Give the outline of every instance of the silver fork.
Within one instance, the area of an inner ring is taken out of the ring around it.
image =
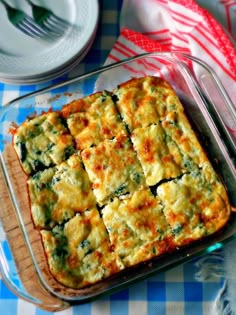
[[[7,12],[8,18],[11,23],[17,28],[26,34],[34,38],[36,38],[40,37],[40,38],[44,37],[48,35],[48,32],[39,25],[28,15],[24,12],[9,5],[5,0],[1,0],[1,3],[4,5]]]
[[[25,1],[31,6],[32,10],[32,14],[34,18],[34,19],[37,23],[39,25],[48,32],[53,34],[59,36],[63,35],[70,26],[71,28],[71,24],[67,21],[56,15],[50,10],[44,7],[37,5],[29,0]]]

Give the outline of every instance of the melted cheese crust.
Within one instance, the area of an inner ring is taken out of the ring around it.
[[[31,212],[34,223],[36,227],[44,227],[52,225],[53,223],[51,219],[51,213],[58,199],[57,195],[51,186],[52,180],[55,173],[55,168],[50,168],[43,171],[37,172],[34,176],[30,177],[27,183],[28,184],[28,188],[31,206]]]
[[[74,151],[74,145],[72,137],[63,123],[60,115],[56,112],[50,112],[26,121],[17,129],[13,139],[13,144],[24,170],[28,175],[44,169],[50,166],[59,164],[70,156]]]
[[[195,170],[202,166],[208,160],[191,126],[184,113],[172,111],[167,114],[165,118],[155,125],[153,124],[145,128],[137,128],[132,132],[131,137],[133,144],[145,173],[147,185],[153,186],[163,179],[168,179],[177,177],[181,174]]]
[[[106,140],[98,145],[98,146],[83,150],[81,156],[87,172],[90,179],[93,184],[93,190],[99,204],[102,205],[106,204],[112,197],[122,195],[127,193],[131,193],[140,187],[140,186],[145,184],[145,180],[141,165],[136,156],[136,154],[130,141],[124,134],[111,140]]]
[[[180,179],[176,179],[172,181],[161,184],[157,189],[157,194],[164,206],[164,213],[167,220],[170,225],[175,236],[175,241],[178,246],[182,246],[191,242],[212,234],[220,229],[225,225],[229,218],[231,211],[226,193],[224,187],[217,177],[209,163],[206,163],[203,169],[184,175]]]
[[[32,214],[35,225],[41,228],[45,228],[53,226],[57,223],[61,223],[73,217],[78,212],[82,212],[94,206],[96,202],[88,176],[81,163],[81,160],[78,154],[74,154],[66,161],[60,164],[59,166],[45,170],[37,173],[28,180],[28,185],[31,203]]]
[[[36,227],[41,231],[42,239],[51,272],[60,283],[73,288],[82,288],[102,280],[123,269],[169,252],[219,231],[229,220],[231,211],[230,204],[225,188],[218,178],[196,136],[184,112],[183,107],[171,86],[161,78],[148,76],[141,78],[134,78],[120,85],[112,92],[102,91],[72,102],[64,106],[61,112],[50,112],[26,121],[16,130],[13,143],[24,170],[29,175],[28,184],[32,216]]]
[[[42,230],[41,232],[42,238],[49,264],[51,272],[59,282],[67,286],[75,288],[80,288],[98,282],[123,269],[123,266],[120,260],[112,249],[107,233],[106,229],[99,215],[98,211],[95,208],[74,217],[65,224],[64,228],[57,226],[51,231]]]
[[[134,192],[132,196],[121,200],[117,198],[102,210],[102,216],[110,237],[111,242],[125,266],[131,266],[168,251],[173,245],[173,239],[170,228],[163,214],[163,207],[147,188]]]
[[[76,100],[62,108],[62,114],[67,120],[69,129],[76,142],[77,149],[81,150],[98,144],[106,139],[111,139],[121,133],[126,134],[126,130],[115,107],[111,94],[105,91],[103,92],[98,92],[85,98],[78,100]]]
[[[143,168],[146,179],[146,185],[152,186],[164,179],[168,179],[177,177],[181,174],[181,170],[180,166],[176,163],[174,158],[165,141],[166,135],[163,129],[160,124],[154,125],[154,124],[145,128],[138,128],[134,130],[131,136],[132,141],[138,157],[140,161]]]
[[[118,86],[114,91],[114,94],[118,97],[117,106],[122,117],[131,133],[135,128],[145,127],[156,123],[159,119],[163,119],[168,113],[173,111],[182,112],[183,108],[172,87],[164,80],[158,77],[146,76],[147,77],[134,78]]]
[[[184,170],[188,172],[197,169],[203,165],[208,159],[195,134],[189,122],[184,113],[178,112],[171,112],[160,122],[163,128],[166,135],[166,142],[169,149],[172,154],[177,165],[178,165]]]

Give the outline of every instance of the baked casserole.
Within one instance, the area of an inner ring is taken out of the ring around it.
[[[226,190],[212,166],[189,121],[182,105],[174,90],[167,81],[154,75],[132,79],[119,85],[112,91],[101,91],[64,105],[60,111],[46,113],[29,119],[16,129],[13,139],[13,144],[24,171],[28,177],[27,181],[32,217],[35,227],[40,231],[50,271],[57,281],[66,286],[77,289],[91,285],[118,273],[125,269],[176,250],[215,233],[225,226],[229,219],[231,211]]]

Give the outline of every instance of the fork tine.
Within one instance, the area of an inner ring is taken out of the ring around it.
[[[44,21],[43,24],[48,30],[48,31],[53,33],[54,34],[58,36],[60,36],[65,32],[65,28],[60,26],[61,25],[58,25],[53,22],[49,19],[48,19]]]
[[[25,34],[28,31],[29,34],[33,34],[35,38],[36,37],[42,37],[43,35],[39,32],[26,21],[24,20],[22,20],[18,25],[18,27],[24,28],[25,30]]]
[[[31,37],[36,38],[40,36],[34,32],[23,24],[24,23],[19,23],[17,26],[18,29],[27,35]]]
[[[27,23],[22,22],[17,25],[18,29],[25,33],[27,35],[33,38],[38,39],[42,39],[47,41],[52,39],[52,36],[55,37],[55,34],[51,34],[51,32],[45,32],[45,34],[43,34],[36,32],[34,28],[30,27]]]
[[[59,17],[54,15],[55,14],[51,14],[48,19],[49,21],[50,19],[53,23],[57,23],[64,27],[68,28],[70,25],[70,23],[63,19]]]
[[[11,6],[4,0],[0,0],[1,3],[5,6],[7,13],[9,19],[11,23],[21,31],[30,36],[35,38],[39,37],[44,38],[51,37],[49,36],[45,36],[49,33],[40,26],[29,16],[24,12],[21,10]]]
[[[57,37],[62,35],[63,33],[63,31],[57,27],[56,28],[54,24],[53,26],[50,22],[49,24],[48,21],[44,21],[43,23],[43,27],[47,30],[49,34],[53,34],[52,35]]]
[[[25,25],[29,27],[31,29],[36,33],[42,36],[48,35],[47,34],[47,32],[41,27],[34,22],[31,18],[27,17],[24,20]]]

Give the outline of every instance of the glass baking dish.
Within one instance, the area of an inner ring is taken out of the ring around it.
[[[50,275],[39,233],[34,227],[31,219],[26,184],[26,178],[21,169],[11,144],[13,139],[9,131],[12,125],[19,125],[28,117],[50,109],[57,110],[70,101],[104,89],[111,90],[121,83],[133,77],[138,77],[147,75],[162,76],[173,86],[183,105],[194,129],[195,129],[208,156],[227,189],[232,209],[236,208],[236,142],[229,132],[229,128],[236,129],[236,115],[235,106],[223,87],[219,79],[212,70],[201,60],[178,52],[164,53],[157,52],[140,55],[115,64],[109,65],[92,72],[18,98],[2,107],[0,111],[0,243],[0,271],[5,282],[14,293],[22,298],[35,304],[43,309],[54,311],[68,307],[70,304],[86,302],[103,294],[108,294],[154,274],[165,270],[191,259],[196,256],[212,251],[222,246],[224,242],[233,239],[236,235],[236,214],[233,210],[227,226],[220,232],[200,242],[196,242],[171,254],[150,260],[112,277],[103,282],[84,289],[74,290],[61,285]],[[230,123],[225,121],[225,117],[230,117]]]

